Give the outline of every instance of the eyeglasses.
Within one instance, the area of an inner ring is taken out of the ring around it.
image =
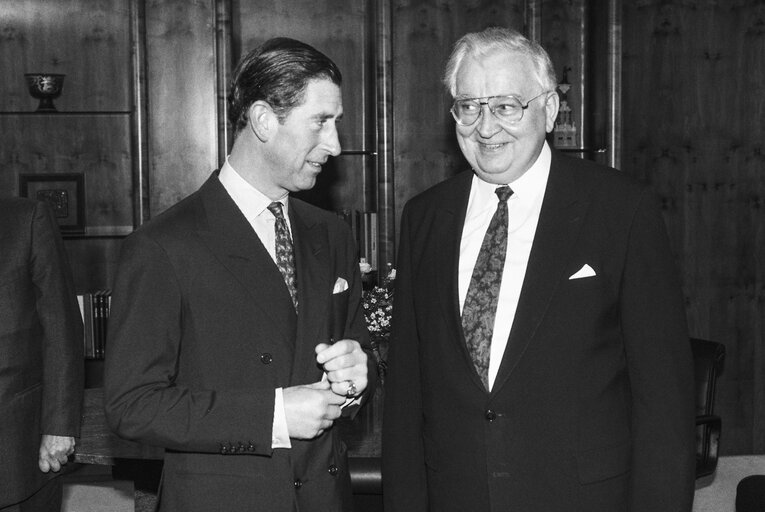
[[[450,111],[458,125],[467,126],[473,125],[481,116],[483,111],[483,105],[487,106],[492,114],[500,121],[506,123],[517,123],[522,119],[524,112],[532,101],[546,94],[551,91],[545,91],[528,100],[525,105],[516,97],[512,95],[501,95],[478,98],[474,98],[456,99]]]

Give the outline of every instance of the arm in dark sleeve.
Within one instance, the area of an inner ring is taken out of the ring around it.
[[[32,227],[31,276],[35,287],[37,312],[43,331],[42,361],[43,367],[43,381],[41,433],[51,435],[79,437],[84,381],[83,326],[70,269],[62,240],[52,210],[44,203],[38,202],[33,214]]]
[[[424,512],[428,510],[427,486],[422,435],[422,405],[417,323],[413,297],[411,249],[409,221],[409,209],[405,208],[403,214],[394,298],[393,331],[388,360],[388,371],[386,375],[382,449],[382,464],[385,510],[391,512]]]
[[[173,266],[163,248],[149,237],[138,232],[124,240],[114,288],[106,355],[104,401],[106,417],[110,428],[124,438],[174,450],[212,453],[221,452],[222,445],[243,443],[254,448],[244,453],[267,455],[272,453],[271,442],[274,408],[274,389],[253,384],[239,389],[224,390],[193,388],[176,382],[184,341],[191,342],[196,334],[189,319],[184,318],[184,297]]]
[[[630,511],[662,510],[669,512],[686,512],[691,510],[694,491],[695,455],[693,369],[684,305],[678,273],[673,260],[663,220],[651,194],[645,194],[639,205],[631,227],[625,270],[623,277],[620,308],[632,397],[632,434],[633,442]]]

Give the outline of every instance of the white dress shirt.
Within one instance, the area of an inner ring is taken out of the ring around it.
[[[520,178],[508,184],[514,193],[508,200],[508,233],[507,250],[491,343],[488,375],[489,391],[493,386],[506,346],[518,304],[550,170],[551,153],[546,141],[537,160]],[[461,240],[458,272],[460,311],[462,311],[475,264],[486,232],[498,205],[495,189],[501,185],[484,182],[474,174],[467,209]]]
[[[219,180],[252,227],[276,264],[275,247],[275,217],[267,208],[273,201],[251,185],[234,170],[227,159],[219,172]],[[272,433],[272,448],[291,448],[283,400],[283,388],[275,388],[275,403]],[[282,208],[288,228],[291,234],[288,209],[288,193],[277,200],[282,203]]]

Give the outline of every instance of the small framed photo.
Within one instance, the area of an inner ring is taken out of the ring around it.
[[[85,234],[85,208],[84,175],[80,173],[52,173],[50,174],[19,174],[19,196],[47,202],[52,208],[62,234]]]

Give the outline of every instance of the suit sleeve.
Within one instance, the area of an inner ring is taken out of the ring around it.
[[[393,334],[388,357],[389,366],[385,382],[385,394],[382,448],[382,463],[385,512],[426,512],[428,508],[427,488],[422,433],[422,405],[417,323],[412,284],[413,275],[411,234],[409,224],[410,212],[407,206],[403,214],[394,298]]]
[[[83,328],[71,274],[63,244],[53,213],[45,204],[37,202],[33,215],[32,230],[31,272],[36,291],[36,306],[43,333],[42,360],[43,378],[41,434],[79,437],[84,383]]]
[[[629,510],[637,512],[657,510],[683,512],[691,511],[694,490],[695,456],[693,369],[682,292],[661,213],[651,194],[644,194],[635,214],[630,232],[620,302],[622,324],[632,396],[632,433],[633,443],[630,504]]]
[[[184,336],[194,336],[194,332],[184,332],[184,326],[191,324],[184,316],[184,298],[173,266],[163,248],[148,236],[139,232],[124,240],[114,288],[105,369],[105,411],[109,427],[123,438],[180,451],[221,453],[225,446],[243,444],[247,449],[242,453],[268,455],[272,454],[271,439],[275,398],[274,389],[264,389],[253,386],[223,391],[213,389],[191,388],[176,381]]]

